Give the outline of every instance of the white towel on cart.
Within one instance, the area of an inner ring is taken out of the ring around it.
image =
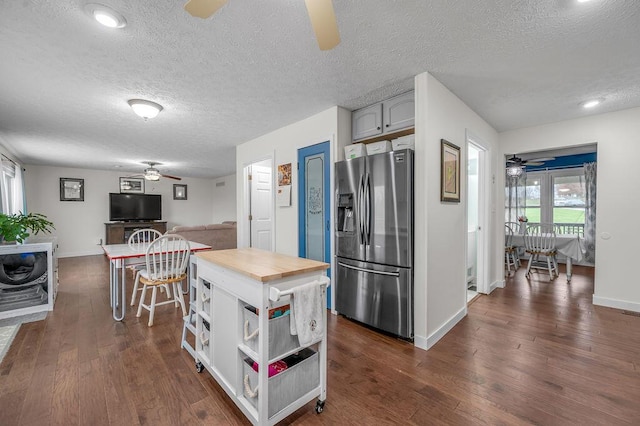
[[[324,332],[324,324],[322,288],[318,281],[316,281],[299,286],[293,289],[291,303],[290,333],[298,336],[300,346],[307,346],[312,342],[321,338]]]

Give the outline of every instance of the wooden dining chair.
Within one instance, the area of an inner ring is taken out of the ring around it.
[[[551,223],[540,223],[527,226],[524,236],[525,252],[530,255],[525,276],[530,279],[532,269],[547,270],[552,280],[559,275],[557,259],[556,236],[556,226]],[[546,259],[546,264],[540,259],[542,256]]]
[[[136,317],[140,317],[143,309],[150,311],[148,325],[153,326],[155,307],[172,303],[177,307],[181,305],[183,316],[186,316],[186,309],[182,291],[179,284],[187,279],[186,271],[190,254],[190,246],[188,240],[181,236],[174,234],[167,234],[153,241],[147,249],[145,257],[146,263],[146,268],[140,271],[140,282],[143,286]],[[163,302],[157,302],[157,288],[163,285],[170,285],[173,289],[173,297]],[[145,299],[148,288],[152,289],[151,302],[145,305]]]
[[[128,244],[130,248],[137,252],[139,252],[146,247],[150,243],[162,236],[162,233],[152,228],[146,228],[137,230],[131,234],[128,240]],[[134,285],[131,298],[131,306],[135,306],[136,297],[137,293],[143,289],[139,287],[140,270],[144,269],[145,265],[144,261],[128,265],[132,270],[134,274]],[[165,291],[169,291],[169,287],[165,286]]]

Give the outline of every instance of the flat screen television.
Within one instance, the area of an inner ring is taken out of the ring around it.
[[[155,194],[140,194],[118,193],[109,193],[109,217],[110,221],[143,221],[162,220],[161,201],[161,195]]]

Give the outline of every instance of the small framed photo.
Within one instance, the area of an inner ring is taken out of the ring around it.
[[[441,201],[446,202],[460,202],[460,161],[461,163],[460,152],[461,152],[459,147],[441,138]]]
[[[173,187],[173,199],[176,200],[187,200],[187,185],[185,184],[174,184]]]
[[[138,178],[122,177],[119,179],[120,183],[120,193],[131,193],[144,194],[145,190],[144,185],[144,178]]]
[[[84,201],[84,179],[74,178],[60,178],[60,201]]]

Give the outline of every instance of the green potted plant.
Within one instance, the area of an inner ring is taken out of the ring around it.
[[[52,222],[48,221],[45,215],[38,213],[8,215],[0,213],[0,240],[5,243],[12,242],[22,243],[30,235],[29,230],[35,235],[41,232],[49,233],[55,228]]]

